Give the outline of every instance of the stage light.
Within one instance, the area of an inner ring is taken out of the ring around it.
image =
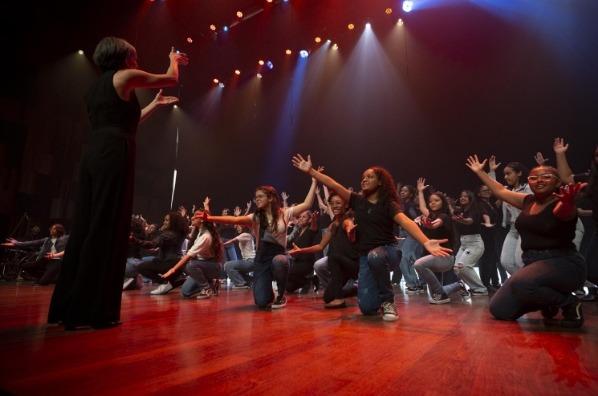
[[[397,22],[398,27],[399,26],[403,26],[404,24],[404,22],[400,17]]]
[[[349,23],[347,26],[348,29],[350,30],[354,30],[355,26],[353,23]]]
[[[224,88],[225,86],[225,84],[221,82],[218,84],[220,88]]]
[[[237,11],[236,14],[237,17],[239,18],[243,18],[243,12],[241,11]]]
[[[178,109],[178,106],[175,104],[174,103],[173,108]]]
[[[371,28],[371,23],[369,22],[368,21],[365,25],[366,28]]]
[[[402,4],[402,10],[408,13],[408,12],[412,11],[413,7],[413,1],[411,0],[404,0]]]
[[[84,51],[82,50],[78,50],[78,54],[80,55],[84,55]]]
[[[237,75],[240,75],[241,73],[242,72],[238,69],[237,69],[233,72]]]
[[[265,0],[269,3],[272,3],[274,1],[272,0]]]
[[[303,58],[307,58],[309,54],[310,53],[306,50],[301,50],[299,53],[300,57]]]
[[[292,54],[292,50],[288,49],[285,51],[286,55],[291,55]]]
[[[193,42],[192,38],[191,37],[187,37],[186,41],[190,44],[194,43]]]
[[[392,8],[386,8],[385,11],[386,14],[388,15],[392,14],[393,11]]]
[[[229,28],[228,26],[224,26],[223,29],[224,32],[228,32]]]
[[[266,67],[267,65],[268,69],[272,70],[274,67],[273,63],[269,60],[266,63]]]
[[[214,85],[215,84],[219,84],[219,79],[215,78],[213,80]]]
[[[262,66],[265,64],[264,60],[261,60],[261,58],[258,62],[259,65]]]
[[[321,37],[317,36],[317,38],[316,36],[314,40],[316,43],[320,43],[322,41]]]
[[[335,42],[332,46],[333,51],[334,50],[338,50],[338,46]]]
[[[261,73],[257,73],[256,76],[258,79],[262,79],[262,77],[263,77]]]
[[[328,38],[326,41],[327,44],[330,44],[331,42],[330,38],[329,40]]]
[[[212,24],[209,26],[210,30],[215,31],[217,30],[217,27],[213,24]]]

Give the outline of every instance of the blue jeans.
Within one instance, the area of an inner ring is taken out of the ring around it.
[[[359,259],[358,292],[358,301],[361,312],[365,315],[376,315],[380,307],[383,302],[394,302],[394,294],[390,279],[390,271],[398,262],[398,251],[396,245],[391,245],[379,246],[369,251],[367,255],[362,255]]]
[[[235,286],[241,286],[250,283],[248,273],[254,271],[255,268],[254,263],[254,258],[249,259],[228,261],[224,265],[224,270]]]
[[[407,287],[414,288],[420,286],[421,284],[413,267],[416,260],[422,256],[423,250],[423,246],[408,234],[403,242],[401,250],[402,252],[402,256],[400,260],[400,269],[405,281]]]

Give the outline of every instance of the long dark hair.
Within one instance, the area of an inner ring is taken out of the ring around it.
[[[373,166],[368,168],[374,172],[381,183],[381,184],[378,188],[378,197],[383,203],[394,202],[402,208],[402,204],[397,193],[396,184],[392,176],[389,171],[382,167],[378,166]]]
[[[189,240],[188,244],[192,246],[197,238],[202,227],[209,232],[212,238],[211,249],[214,254],[214,260],[219,263],[222,263],[224,260],[224,248],[220,237],[217,231],[214,223],[210,222],[202,222],[202,226],[194,228]]]
[[[346,208],[345,212],[341,218],[339,218],[340,222],[338,225],[334,220],[330,225],[330,230],[331,234],[335,235],[338,229],[341,227],[344,220],[348,218],[351,219],[353,218],[353,213],[351,209],[347,207]],[[330,193],[328,199],[328,201],[329,205],[333,197],[337,197],[340,198],[347,206],[347,202],[335,191],[330,189]]]
[[[429,218],[433,220],[437,218],[439,214],[443,214],[450,215],[450,205],[447,197],[443,192],[437,191],[433,191],[428,195],[428,199],[433,195],[435,195],[439,197],[442,203],[442,207],[441,209],[437,211],[433,211],[428,207],[430,214]]]
[[[276,189],[272,186],[267,185],[263,185],[256,188],[255,191],[261,191],[265,193],[268,199],[272,198],[272,201],[270,203],[270,207],[273,218],[272,224],[269,230],[271,232],[275,232],[277,229],[278,219],[280,214],[281,206],[282,201]],[[258,209],[255,214],[259,219],[260,227],[267,228],[268,223],[267,222],[266,213],[265,209]]]
[[[504,166],[506,167],[504,168],[508,167],[512,169],[517,173],[521,173],[521,175],[519,181],[519,186],[520,186],[527,184],[527,179],[526,179],[529,173],[529,169],[526,166],[519,162],[510,162]],[[512,189],[518,186],[508,186],[508,189]]]
[[[473,191],[469,190],[464,190],[460,193],[462,194],[464,193],[468,196],[469,202],[465,207],[462,207],[462,210],[471,212],[474,211],[480,211],[479,208],[479,203],[478,199],[476,195]]]
[[[183,217],[176,211],[171,211],[168,213],[169,219],[169,225],[168,230],[173,232],[179,236],[184,237],[188,234],[188,225],[187,220]]]
[[[417,192],[417,188],[412,185],[407,185],[409,184],[401,186],[401,190],[402,188],[406,188],[411,196],[411,201],[415,202],[417,198],[418,193]],[[400,199],[400,195],[399,193],[399,197]],[[399,191],[400,193],[400,188]]]

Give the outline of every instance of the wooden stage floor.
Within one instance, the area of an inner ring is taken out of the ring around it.
[[[586,324],[580,331],[544,327],[537,313],[512,323],[492,320],[487,310],[488,297],[481,297],[440,306],[430,306],[424,296],[407,296],[398,291],[396,299],[401,319],[393,323],[359,315],[354,298],[348,308],[341,310],[324,310],[317,295],[291,295],[286,309],[270,312],[257,311],[253,305],[250,291],[223,290],[220,296],[209,300],[182,300],[176,290],[165,296],[148,296],[149,287],[142,291],[126,292],[123,296],[122,325],[110,330],[65,332],[62,327],[44,325],[52,288],[26,284],[0,283],[0,389],[11,394],[51,395],[144,394],[191,395],[248,394],[269,395],[327,395],[340,394],[363,395],[594,395],[598,394],[598,302],[584,303]]]

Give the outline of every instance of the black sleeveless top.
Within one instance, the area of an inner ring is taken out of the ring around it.
[[[353,260],[359,260],[359,255],[356,244],[352,243],[349,239],[344,229],[343,230],[342,222],[337,226],[333,221],[328,228],[328,232],[332,235],[329,244],[329,248],[328,255],[344,256]]]
[[[522,251],[533,250],[564,249],[564,250],[575,249],[574,240],[577,220],[577,216],[570,220],[566,221],[560,220],[553,214],[553,210],[558,202],[558,200],[550,204],[540,212],[534,215],[530,214],[530,209],[535,200],[534,195],[527,195],[524,200],[523,209],[515,223],[517,229],[521,236]]]
[[[88,114],[93,132],[107,130],[134,136],[136,132],[140,117],[140,106],[134,91],[131,92],[130,101],[123,101],[118,95],[113,84],[113,77],[117,70],[111,70],[103,73],[89,91],[86,98]]]

